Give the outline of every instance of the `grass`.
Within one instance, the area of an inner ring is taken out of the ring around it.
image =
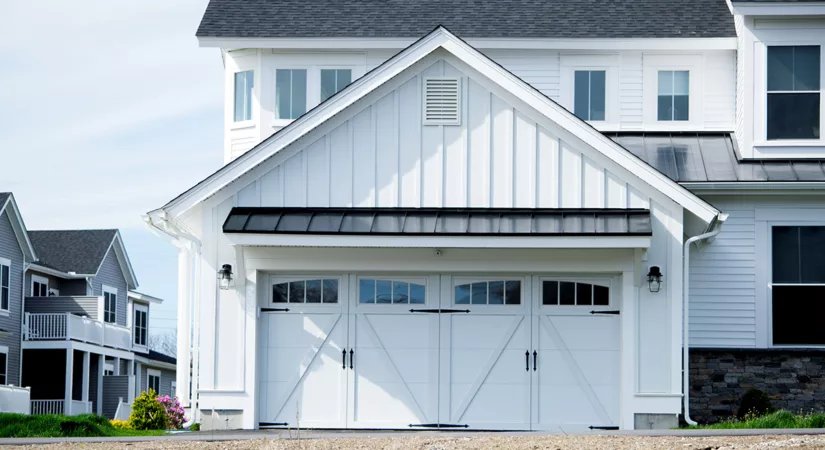
[[[733,419],[710,425],[700,425],[687,427],[691,429],[758,429],[781,428],[825,428],[825,414],[794,414],[788,411],[779,411],[761,416],[748,416],[741,420]]]
[[[107,418],[91,414],[73,416],[51,415],[28,415],[4,413],[0,413],[0,437],[5,438],[46,437],[92,437],[115,436],[147,436],[162,435],[166,431],[158,430],[139,431],[135,430],[119,430],[114,428]]]

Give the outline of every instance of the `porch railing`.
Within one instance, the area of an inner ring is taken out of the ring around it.
[[[64,400],[31,400],[31,415],[57,414],[64,414]]]
[[[73,340],[125,350],[131,350],[131,330],[127,327],[100,321],[68,313],[24,313],[23,339],[27,341],[62,340]]]
[[[31,391],[29,387],[21,387],[10,385],[0,385],[0,412],[7,413],[30,414],[30,393]]]

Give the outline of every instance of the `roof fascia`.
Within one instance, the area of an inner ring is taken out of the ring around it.
[[[29,270],[32,270],[54,276],[66,279],[84,279],[90,277],[94,277],[96,274],[80,274],[64,272],[56,269],[54,269],[34,263],[29,266]]]
[[[555,38],[469,38],[465,41],[475,48],[487,50],[492,49],[598,50],[737,50],[737,37],[718,37],[716,38],[621,38],[613,39],[571,38],[567,39]],[[343,49],[403,49],[416,42],[417,38],[331,38],[327,37],[305,38],[264,38],[198,37],[200,47],[234,50],[251,48],[264,49]]]
[[[128,293],[128,298],[137,301],[147,303],[163,304],[163,300],[159,298],[138,292],[130,290]]]
[[[692,191],[699,191],[706,195],[710,191],[723,191],[727,193],[733,193],[754,194],[763,195],[768,194],[787,195],[791,194],[810,195],[822,195],[825,191],[825,182],[773,182],[769,181],[761,182],[757,181],[755,182],[691,182],[679,183],[684,187]]]
[[[135,360],[140,363],[150,367],[151,368],[157,367],[169,370],[177,370],[177,365],[166,362],[156,360],[135,354]]]
[[[825,2],[784,2],[780,1],[772,2],[743,2],[731,1],[733,9],[736,14],[748,16],[794,16],[817,15],[825,15]]]
[[[7,210],[12,227],[21,249],[24,255],[24,261],[31,263],[37,260],[36,254],[28,235],[28,232],[13,195],[14,194],[10,194],[3,205],[0,205],[0,214]]]

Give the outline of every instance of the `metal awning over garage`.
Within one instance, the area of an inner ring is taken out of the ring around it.
[[[236,207],[232,209],[223,226],[223,233],[334,235],[421,236],[564,236],[572,237],[591,236],[652,236],[650,212],[644,209],[493,209],[459,208],[284,208]]]

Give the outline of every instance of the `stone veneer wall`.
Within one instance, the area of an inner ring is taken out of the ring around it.
[[[702,423],[713,423],[736,415],[740,400],[745,392],[752,388],[760,389],[770,397],[774,408],[797,412],[825,412],[825,350],[767,349],[692,349],[690,351],[690,409],[692,419]]]

